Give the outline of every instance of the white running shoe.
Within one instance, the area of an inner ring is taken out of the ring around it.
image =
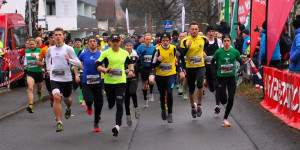
[[[154,101],[153,93],[150,93],[148,97],[148,100],[152,102]]]
[[[116,125],[112,128],[113,136],[118,136],[119,131],[120,129],[119,125]]]
[[[148,104],[148,100],[145,100],[144,108],[148,108],[149,107]]]

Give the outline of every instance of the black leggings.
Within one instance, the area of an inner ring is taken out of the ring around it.
[[[126,84],[124,83],[120,83],[122,84],[105,84],[106,93],[109,107],[109,109],[112,109],[116,103],[117,112],[116,110],[116,125],[117,125],[121,126],[122,122],[123,110],[123,103],[125,95],[126,88]]]
[[[187,80],[189,91],[190,94],[194,94],[196,84],[195,86],[195,80],[197,83],[197,89],[199,89],[203,88],[203,83],[205,72],[205,67],[199,67],[197,68],[187,68],[186,70],[186,74]]]
[[[175,85],[176,77],[176,75],[171,75],[173,76],[156,76],[155,78],[156,82],[160,95],[160,99],[161,109],[163,110],[167,109],[165,107],[165,95],[167,91],[167,99],[168,113],[171,114],[172,112],[173,101],[173,97],[172,92]]]
[[[87,104],[88,109],[92,109],[91,108],[94,101],[94,118],[95,116],[94,123],[97,124],[99,122],[100,116],[102,110],[103,104],[102,86],[102,84],[98,83],[100,84],[83,84],[83,94],[85,98],[86,106]]]
[[[210,66],[211,67],[210,65],[206,67],[206,73],[205,71],[206,81],[209,87],[209,89],[211,92],[215,92],[215,95],[216,105],[219,105],[220,104],[219,95],[219,91],[217,90],[216,89],[218,85],[218,83],[215,79],[214,81],[212,73]]]
[[[226,109],[225,112],[224,119],[227,119],[233,106],[235,91],[236,93],[236,83],[234,75],[233,77],[218,77],[218,86],[217,90],[219,90],[219,97],[222,104],[225,105],[227,103]],[[228,96],[227,98],[226,88],[228,91]]]
[[[127,83],[125,97],[125,105],[126,115],[130,115],[130,97],[131,97],[133,102],[134,108],[137,108],[138,107],[137,100],[137,94],[136,94],[138,82],[136,78],[134,79],[127,79]]]

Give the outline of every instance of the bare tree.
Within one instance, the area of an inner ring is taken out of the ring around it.
[[[37,37],[38,35],[37,24],[38,26],[38,12],[39,0],[30,0],[31,2],[31,11],[32,27],[32,35],[33,37]],[[26,0],[26,4],[25,17],[25,22],[28,28],[29,24],[29,0]]]

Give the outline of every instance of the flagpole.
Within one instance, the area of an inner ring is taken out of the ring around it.
[[[266,41],[265,46],[265,50],[266,60],[266,64],[264,65],[269,66],[268,63],[269,65],[268,60],[268,37],[267,39],[268,35],[267,33],[269,32],[267,32],[268,26],[268,4],[269,0],[266,0],[266,20],[265,18],[266,24],[266,30],[265,43]]]

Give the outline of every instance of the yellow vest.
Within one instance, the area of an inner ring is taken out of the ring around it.
[[[160,64],[156,69],[156,75],[161,76],[170,76],[176,74],[176,64],[175,66],[176,58],[176,46],[170,44],[170,45],[169,49],[165,49],[161,46],[157,47],[156,50],[157,56],[162,56],[162,60]]]
[[[5,54],[3,48],[3,44],[1,40],[0,43],[0,56],[4,55]]]

